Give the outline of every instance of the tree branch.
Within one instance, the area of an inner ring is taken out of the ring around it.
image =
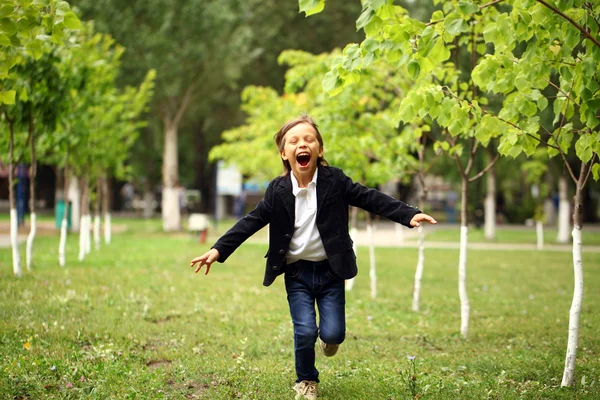
[[[485,8],[489,7],[503,1],[504,0],[495,0],[491,2],[483,5],[479,6],[480,11],[481,10]]]
[[[199,80],[197,79],[191,83],[186,90],[181,103],[174,118],[174,122],[178,125],[182,118],[191,101],[193,92],[198,84]]]
[[[550,5],[543,0],[535,0],[542,4],[569,22],[580,31],[587,39],[591,40],[594,44],[600,48],[600,41],[594,37],[587,31],[572,19],[563,13],[555,7]]]
[[[470,182],[472,182],[480,178],[492,168],[498,160],[499,160],[500,156],[499,154],[496,154],[495,158],[480,172],[476,175],[468,180]]]
[[[592,169],[595,159],[597,155],[596,153],[593,153],[593,155],[588,165],[589,165],[589,169],[587,172],[586,176],[583,181],[581,186],[583,189],[587,183],[591,174]]]

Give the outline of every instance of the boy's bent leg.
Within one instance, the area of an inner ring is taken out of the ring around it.
[[[304,275],[297,278],[285,275],[285,283],[290,312],[294,326],[294,342],[295,364],[297,378],[297,382],[306,381],[311,381],[318,382],[318,371],[315,367],[315,354],[314,347],[318,333],[314,303],[315,299],[312,289],[312,285],[306,285],[304,281],[312,280],[312,271],[305,271]]]
[[[321,349],[326,356],[333,356],[337,351],[337,346],[344,341],[346,328],[345,319],[345,296],[344,281],[340,279],[333,277],[329,272],[325,272],[323,279],[323,285],[321,290],[317,295],[317,303],[319,311],[319,335],[322,342]]]

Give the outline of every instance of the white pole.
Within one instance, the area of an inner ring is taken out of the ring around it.
[[[357,228],[353,225],[350,230],[350,236],[353,242],[353,249],[355,256],[357,253],[357,247],[356,242]],[[355,277],[352,278],[345,281],[345,290],[349,292],[350,291],[352,290],[355,282]]]
[[[97,251],[100,247],[101,241],[100,228],[101,230],[101,221],[100,214],[96,213],[94,217],[94,226],[93,233],[94,233],[93,237],[94,237],[95,248]]]
[[[104,217],[104,238],[105,244],[110,244],[111,240],[111,215],[110,213],[106,213]]]

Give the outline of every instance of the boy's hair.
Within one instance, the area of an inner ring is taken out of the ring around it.
[[[285,145],[285,141],[284,137],[287,132],[294,127],[302,123],[306,123],[312,126],[315,130],[317,139],[321,147],[323,147],[323,140],[320,132],[317,125],[313,119],[306,114],[301,114],[301,116],[297,118],[290,120],[284,124],[274,136],[274,140],[277,146],[279,151],[283,151]],[[284,170],[282,176],[287,175],[291,170],[291,166],[288,160],[282,160]],[[329,165],[325,159],[322,156],[317,159],[317,165]]]

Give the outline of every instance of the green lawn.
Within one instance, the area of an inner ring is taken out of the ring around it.
[[[92,252],[84,263],[77,262],[77,236],[69,235],[67,269],[56,266],[58,237],[39,237],[36,243],[36,270],[19,279],[12,277],[10,249],[0,249],[0,399],[120,398],[291,399],[294,376],[292,331],[282,278],[269,288],[261,287],[266,245],[245,244],[224,264],[215,265],[208,276],[192,274],[188,261],[207,250],[188,234],[164,236],[154,221],[139,222],[125,233],[114,235],[112,245]],[[572,290],[572,262],[570,253],[470,251],[468,261],[468,285],[472,312],[469,339],[459,338],[459,306],[456,277],[458,250],[426,250],[421,313],[410,312],[413,273],[417,255],[414,249],[377,249],[379,298],[369,298],[368,249],[359,248],[360,270],[354,291],[347,295],[347,338],[338,355],[330,359],[317,355],[322,399],[400,399],[416,397],[434,399],[598,399],[600,392],[600,254],[584,254],[586,288],[581,321],[575,388],[560,389],[566,347],[568,315]],[[416,380],[411,380],[409,356],[415,356]]]

